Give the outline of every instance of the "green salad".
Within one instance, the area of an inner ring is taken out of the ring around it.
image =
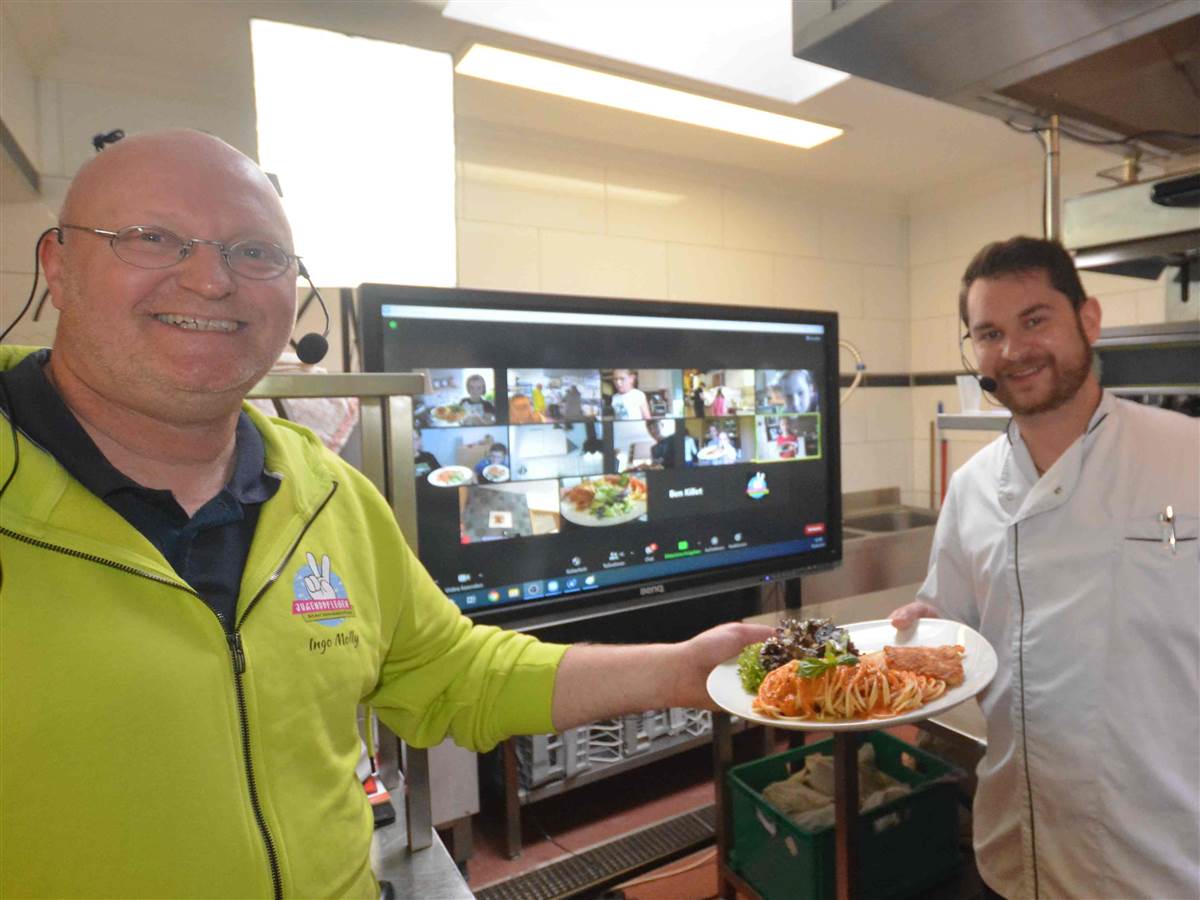
[[[746,646],[739,655],[737,662],[738,674],[745,691],[756,694],[760,685],[767,673],[761,661],[760,654],[762,642]]]
[[[617,485],[606,481],[596,484],[594,491],[594,497],[590,506],[590,511],[596,518],[606,518],[620,516],[632,511],[634,507],[627,484]]]

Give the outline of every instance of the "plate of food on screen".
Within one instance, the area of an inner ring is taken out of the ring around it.
[[[837,626],[830,619],[783,620],[770,639],[744,648],[740,655],[717,666],[708,676],[707,689],[714,702],[727,711],[754,722],[784,729],[839,731],[869,730],[923,720],[945,711],[976,695],[990,683],[997,669],[997,657],[991,645],[973,629],[954,621],[926,618],[911,628],[898,632],[887,619]]]
[[[577,483],[564,485],[561,489],[561,511],[564,518],[575,525],[590,527],[619,525],[639,519],[647,513],[647,488],[644,478],[628,473],[604,475],[581,479]]]
[[[457,425],[461,424],[468,414],[466,407],[460,404],[447,404],[433,407],[430,414],[435,423],[442,425]]]
[[[481,474],[486,481],[494,483],[499,483],[508,481],[510,477],[510,471],[508,467],[502,464],[497,464],[493,463],[486,466],[482,469]]]
[[[473,471],[465,466],[454,465],[446,466],[434,470],[427,477],[428,482],[435,487],[459,487],[473,484],[475,480]]]

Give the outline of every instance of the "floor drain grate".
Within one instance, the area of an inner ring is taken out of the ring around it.
[[[715,810],[711,805],[663,821],[514,877],[479,889],[476,893],[477,900],[559,900],[623,881],[659,864],[664,864],[711,843],[715,833]]]

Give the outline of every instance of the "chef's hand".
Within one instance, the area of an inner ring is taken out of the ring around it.
[[[933,606],[922,601],[914,601],[893,611],[889,617],[892,625],[899,631],[912,627],[921,618],[940,618],[940,612]]]

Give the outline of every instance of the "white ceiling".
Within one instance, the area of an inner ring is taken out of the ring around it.
[[[641,66],[791,104],[798,103],[849,77],[845,73],[792,56],[793,3],[789,0],[745,0],[736,4],[725,0],[605,0],[601,3],[553,0],[448,0],[442,14],[447,18],[532,39],[551,46],[595,54],[614,61]],[[818,1],[808,4],[819,9],[827,5]]]
[[[845,136],[808,151],[650,118],[458,76],[455,110],[462,121],[525,130],[723,164],[775,178],[841,185],[903,197],[997,167],[1028,165],[1031,173],[1041,169],[1037,144],[988,117],[853,77],[795,105],[754,96],[752,105],[846,128]],[[30,64],[45,77],[88,77],[103,84],[109,59],[129,71],[152,71],[173,89],[182,86],[253,109],[247,19],[259,16],[460,53],[474,40],[600,67],[677,87],[700,89],[699,82],[442,18],[439,2],[308,2],[304,0],[211,0],[207,2],[123,0],[5,0],[3,13]],[[728,100],[745,101],[749,95],[704,84],[702,92]]]

